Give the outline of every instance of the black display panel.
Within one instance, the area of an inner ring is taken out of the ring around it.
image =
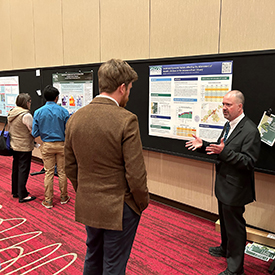
[[[139,77],[138,81],[134,83],[131,91],[130,98],[126,108],[134,113],[138,116],[139,120],[142,143],[144,149],[195,159],[211,162],[215,162],[215,157],[187,150],[185,147],[185,141],[181,140],[152,136],[148,135],[149,88],[149,66],[207,62],[233,60],[233,74],[232,89],[237,89],[243,92],[245,96],[244,112],[257,126],[260,121],[264,111],[272,108],[275,114],[275,51],[261,51],[237,53],[223,54],[157,59],[137,60],[128,62],[136,71]],[[0,76],[19,75],[19,88],[20,92],[28,92],[32,98],[32,113],[46,102],[36,91],[41,90],[47,85],[52,83],[52,74],[57,73],[93,70],[94,76],[94,96],[98,95],[98,86],[97,73],[100,63],[93,64],[53,67],[40,69],[40,76],[36,76],[36,69],[32,69],[0,72]],[[260,157],[256,165],[256,171],[272,174],[275,174],[275,149],[262,142]],[[0,118],[2,123],[5,118]]]
[[[163,65],[220,61],[233,60],[233,74],[232,89],[237,89],[243,92],[245,96],[244,112],[249,118],[253,120],[256,125],[260,122],[263,112],[271,108],[275,111],[275,55],[275,51],[259,51],[261,52],[237,53],[191,57],[164,59],[160,59],[129,62],[139,75],[139,80],[133,86],[127,108],[138,115],[140,126],[143,148],[149,150],[211,162],[215,162],[215,157],[200,153],[190,151],[185,148],[185,141],[181,140],[151,136],[148,135],[149,87],[149,66],[156,65]],[[260,172],[275,174],[275,148],[262,143],[260,157],[256,165],[256,170]]]

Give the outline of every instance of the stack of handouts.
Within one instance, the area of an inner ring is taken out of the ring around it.
[[[268,247],[255,243],[249,243],[246,245],[245,252],[246,254],[256,258],[260,259],[264,261],[268,261],[271,259],[275,259],[275,249]]]

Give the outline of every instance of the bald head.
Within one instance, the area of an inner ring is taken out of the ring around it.
[[[244,96],[241,91],[236,90],[232,90],[225,95],[223,99],[223,111],[224,117],[230,121],[234,120],[236,118],[243,113]]]
[[[238,90],[233,90],[227,93],[228,94],[232,94],[230,95],[235,96],[237,102],[242,104],[243,106],[245,101],[245,100],[244,96],[242,92]]]

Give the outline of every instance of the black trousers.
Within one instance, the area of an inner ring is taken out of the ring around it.
[[[125,274],[126,265],[129,258],[132,246],[138,225],[140,218],[140,216],[133,211],[126,203],[124,203],[123,220],[123,231],[99,229],[87,226],[86,225],[87,237],[87,242],[86,240],[87,249],[84,266],[84,275],[121,275]]]
[[[30,170],[31,163],[32,151],[28,152],[25,152],[13,151],[13,156],[12,177],[12,194],[14,195],[18,195],[20,200],[26,197],[27,197],[29,193],[26,188],[26,185],[28,178]]]
[[[226,205],[218,201],[220,222],[221,234],[221,245],[226,252],[227,263],[229,271],[235,273],[239,273],[243,272],[244,256],[245,247],[246,243],[246,222],[243,216],[245,210],[245,206],[232,206]]]

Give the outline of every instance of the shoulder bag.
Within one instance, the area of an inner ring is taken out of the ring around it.
[[[5,130],[7,123],[7,117],[6,120],[3,130],[1,131],[0,138],[0,155],[6,156],[10,156],[12,155],[12,151],[10,149],[10,139],[9,132]]]

